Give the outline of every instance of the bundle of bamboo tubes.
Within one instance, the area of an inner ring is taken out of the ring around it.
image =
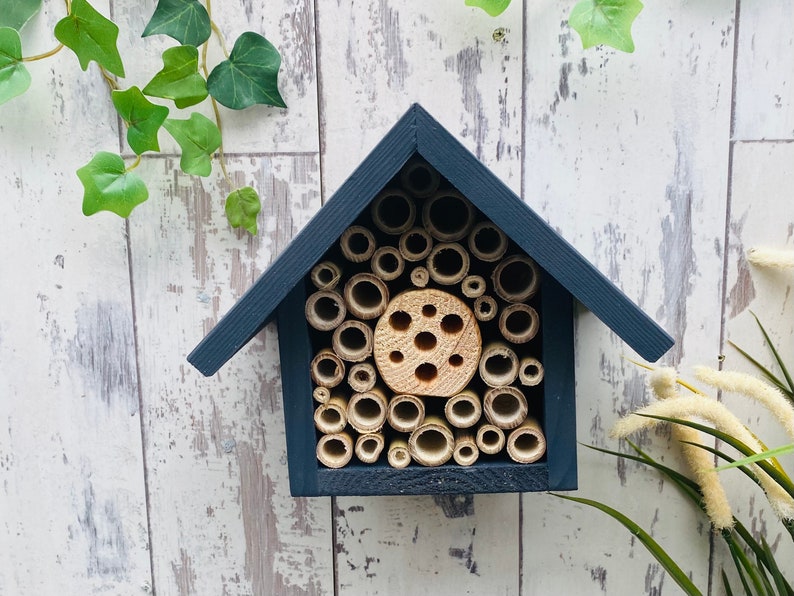
[[[389,185],[311,270],[306,283],[313,287],[305,304],[305,316],[312,329],[314,356],[311,362],[318,460],[327,467],[340,468],[355,460],[368,465],[383,460],[396,469],[412,464],[436,466],[452,463],[467,467],[482,459],[508,457],[517,463],[532,463],[545,455],[545,438],[541,426],[543,369],[540,336],[539,292],[541,275],[535,263],[512,244],[506,235],[419,157],[411,159]]]

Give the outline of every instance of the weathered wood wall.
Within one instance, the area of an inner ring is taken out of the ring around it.
[[[726,341],[760,351],[761,342],[749,311],[760,313],[789,360],[794,363],[792,275],[756,270],[743,258],[745,249],[760,244],[794,248],[794,108],[792,58],[794,11],[788,3],[662,1],[648,4],[635,25],[636,53],[629,55],[602,48],[584,50],[565,22],[573,2],[516,1],[497,19],[455,0],[430,2],[283,0],[261,3],[228,0],[214,3],[216,19],[229,40],[248,28],[265,33],[283,52],[282,92],[290,108],[223,112],[225,148],[236,180],[256,185],[265,200],[257,238],[229,230],[223,212],[224,182],[219,172],[199,181],[180,174],[172,152],[145,158],[140,170],[153,196],[125,222],[110,214],[80,215],[81,188],[73,171],[98,151],[123,147],[119,131],[96,124],[116,121],[95,67],[83,74],[69,52],[30,66],[34,84],[25,96],[0,107],[0,289],[0,594],[9,594],[426,594],[675,594],[677,588],[641,546],[611,520],[544,494],[384,498],[292,499],[288,487],[276,331],[271,325],[214,377],[206,380],[186,363],[185,356],[327,199],[409,105],[417,100],[596,265],[671,332],[679,342],[666,360],[687,374],[696,363],[746,367]],[[711,594],[721,593],[716,580],[728,554],[676,491],[647,471],[580,449],[580,494],[608,501],[648,528]],[[626,360],[627,348],[583,310],[577,316],[578,440],[616,448],[606,433],[619,414],[646,402],[643,373]],[[156,2],[115,0],[95,5],[121,24],[121,46],[132,56],[125,84],[145,85],[168,41],[137,38]],[[772,543],[785,548],[763,499],[736,476],[736,512]],[[47,49],[63,4],[50,2],[25,36],[26,55]],[[725,396],[772,446],[785,437],[754,408]],[[661,431],[642,440],[656,453],[675,458]]]

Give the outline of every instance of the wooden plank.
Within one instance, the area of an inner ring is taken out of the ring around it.
[[[379,2],[317,3],[318,55],[323,186],[324,196],[330,196],[413,101],[419,103],[516,192],[519,188],[521,96],[515,91],[521,84],[522,19],[520,3],[514,2],[499,20],[457,2],[414,3],[403,0],[383,0]],[[518,498],[514,495],[479,495],[472,497],[361,497],[336,499],[337,583],[340,594],[429,593],[442,589],[450,593],[518,593]],[[500,26],[507,32],[503,41],[493,41],[493,31]]]
[[[26,94],[0,106],[0,158],[4,166],[0,179],[0,285],[3,307],[0,311],[0,468],[0,594],[108,593],[143,594],[152,588],[133,327],[124,222],[114,215],[101,214],[89,219],[80,214],[82,188],[74,172],[104,145],[116,146],[115,117],[103,82],[95,66],[83,74],[74,55],[66,50],[48,60],[27,65],[33,81]],[[27,28],[22,39],[25,57],[52,49],[52,27],[63,15],[63,3],[45,3],[44,10]],[[90,105],[91,118],[112,124],[104,130],[85,120]],[[98,2],[96,8],[107,15],[107,3]]]
[[[663,361],[687,369],[691,364],[715,362],[720,334],[719,316],[729,140],[733,2],[722,1],[703,6],[671,1],[646,5],[633,28],[637,51],[629,55],[602,48],[584,50],[566,21],[570,7],[527,2],[525,156],[524,199],[607,276],[673,335],[677,343]],[[668,594],[677,590],[652,557],[613,520],[599,513],[540,495],[523,496],[523,593],[545,593]],[[709,530],[698,515],[653,473],[580,448],[578,494],[614,505],[652,532],[705,590],[709,579]],[[619,444],[605,436],[618,416],[650,400],[644,388],[645,374],[625,359],[637,357],[592,316],[580,310],[576,326],[577,427],[580,442],[616,448]],[[674,463],[675,453],[667,448],[667,435],[661,431],[639,437],[642,446]]]

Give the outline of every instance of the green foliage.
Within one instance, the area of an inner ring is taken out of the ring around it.
[[[198,49],[192,46],[185,45],[166,49],[162,55],[164,66],[143,89],[143,93],[150,96],[173,100],[176,106],[180,109],[198,104],[206,98],[208,94],[206,82],[198,72]]]
[[[30,85],[31,81],[30,74],[22,62],[21,43],[19,35],[15,29],[8,27],[0,27],[0,104],[4,103],[26,91]]]
[[[781,379],[749,354],[732,342],[728,341],[736,350],[752,364],[774,385],[788,397],[788,399],[794,403],[794,381],[779,353],[766,330],[755,313],[751,312],[778,367],[783,375],[783,379]]]
[[[633,52],[635,48],[631,33],[631,27],[634,20],[643,8],[642,3],[638,0],[580,0],[573,9],[569,17],[569,25],[580,34],[584,49],[600,44],[604,44],[626,52]]]
[[[143,181],[132,172],[128,172],[121,156],[107,152],[98,152],[88,164],[77,170],[77,175],[84,187],[83,205],[82,210],[85,215],[92,215],[100,211],[110,211],[122,217],[128,217],[134,207],[148,199],[148,191]]]
[[[250,233],[255,235],[257,232],[257,216],[261,209],[261,203],[257,192],[251,187],[245,187],[231,192],[226,200],[225,207],[225,212],[230,225],[235,228],[242,227]]]
[[[113,104],[118,114],[128,125],[127,138],[128,144],[138,156],[146,151],[159,151],[160,149],[157,135],[159,130],[169,113],[169,109],[164,106],[159,106],[148,101],[138,87],[134,86],[124,91],[113,91],[111,95]]]
[[[180,161],[180,166],[183,172],[203,176],[209,176],[211,172],[211,155],[217,150],[221,143],[221,135],[216,125],[203,115],[193,112],[188,120],[167,119],[163,125],[179,144],[182,150],[182,155]]]
[[[210,94],[221,104],[232,109],[242,109],[255,104],[262,104],[285,108],[286,104],[278,91],[277,80],[281,59],[280,54],[270,42],[260,35],[252,32],[245,32],[238,38],[228,59],[215,67],[207,79],[207,86]]]
[[[495,17],[504,12],[510,4],[511,0],[465,0],[466,6],[478,7],[487,12],[490,16]]]
[[[40,10],[41,4],[41,0],[0,0],[0,27],[10,27],[18,31]]]
[[[142,37],[158,34],[168,35],[184,45],[198,46],[206,42],[211,33],[211,21],[206,9],[196,0],[159,0],[154,13],[143,32]]]
[[[86,70],[92,60],[111,73],[124,78],[124,68],[116,44],[119,31],[117,26],[98,12],[85,0],[73,0],[69,14],[56,24],[54,31],[56,39],[75,52],[77,56],[82,69]]]

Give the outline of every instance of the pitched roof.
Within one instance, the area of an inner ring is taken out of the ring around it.
[[[414,104],[256,282],[220,321],[188,357],[188,361],[207,376],[212,375],[272,319],[278,306],[294,286],[302,280],[313,266],[414,154],[418,153],[569,292],[646,360],[655,361],[671,348],[674,340],[545,222],[420,106]]]

